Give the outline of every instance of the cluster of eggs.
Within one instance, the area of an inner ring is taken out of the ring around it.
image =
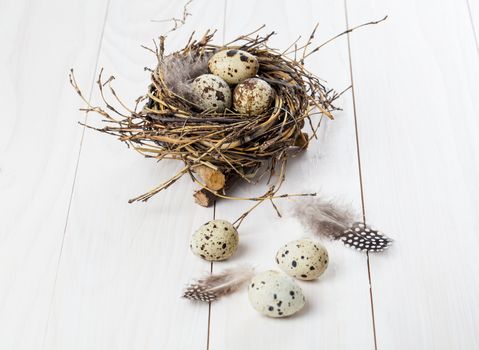
[[[253,308],[262,314],[271,317],[286,317],[292,315],[302,309],[306,302],[302,290],[293,278],[304,280],[313,280],[323,274],[327,267],[329,259],[327,250],[321,243],[308,239],[300,239],[288,243],[279,249],[275,259],[278,266],[284,273],[272,269],[258,274],[251,280],[248,290],[248,297]],[[236,228],[226,220],[212,220],[201,226],[191,237],[190,246],[193,253],[208,261],[219,261],[228,259],[236,252],[239,242],[239,237]]]
[[[265,81],[256,77],[259,69],[259,63],[257,58],[253,55],[245,51],[232,49],[226,49],[216,53],[208,60],[208,68],[211,74],[204,74],[197,77],[192,83],[192,90],[196,98],[195,104],[202,110],[207,111],[211,111],[220,113],[231,108],[240,113],[246,115],[258,115],[267,111],[274,99],[274,89]]]
[[[319,277],[326,269],[328,265],[328,253],[325,247],[318,242],[307,239],[300,239],[288,243],[278,250],[276,257],[276,262],[280,268],[284,273],[272,270],[266,271],[255,276],[251,282],[248,289],[248,294],[251,305],[259,312],[264,315],[271,317],[284,317],[292,315],[301,310],[304,306],[306,302],[303,292],[299,285],[294,281],[292,277],[302,280],[312,280]]]

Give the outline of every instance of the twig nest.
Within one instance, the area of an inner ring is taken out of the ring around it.
[[[195,103],[203,110],[222,112],[226,109],[231,107],[232,100],[231,95],[231,91],[227,83],[221,78],[212,74],[203,74],[195,79],[192,84],[195,97]]]
[[[266,81],[256,78],[250,78],[237,85],[233,94],[233,101],[234,109],[242,114],[253,115],[259,115],[266,112],[274,99],[274,90]]]
[[[211,57],[208,63],[208,67],[210,72],[220,77],[230,84],[237,84],[249,78],[256,76],[259,69],[259,62],[255,56],[245,51],[233,49],[226,49],[218,52]]]
[[[225,260],[231,257],[238,247],[239,237],[237,232],[233,225],[227,221],[223,220],[212,220],[201,226],[193,235],[190,242],[190,247],[193,253],[208,261],[218,261]]]
[[[307,239],[300,239],[288,243],[278,250],[276,257],[276,261],[279,267],[287,274],[298,279],[305,280],[311,280],[320,276],[327,268],[329,259],[327,249],[319,242]]]
[[[191,37],[183,49],[165,56],[165,37],[161,37],[155,52],[158,60],[157,66],[151,70],[151,82],[145,95],[137,100],[135,106],[128,115],[117,111],[126,106],[123,102],[120,109],[105,100],[106,108],[89,105],[87,109],[100,114],[106,124],[98,130],[117,137],[144,156],[158,160],[171,159],[181,161],[184,167],[163,183],[129,201],[146,201],[176,183],[182,176],[189,175],[193,181],[202,185],[200,192],[195,192],[195,199],[204,205],[212,204],[216,198],[234,199],[227,193],[235,182],[254,183],[265,175],[271,178],[278,173],[276,184],[267,192],[266,197],[270,197],[277,193],[286,178],[286,160],[305,149],[310,138],[302,130],[308,123],[314,131],[322,115],[332,118],[332,114],[337,108],[332,104],[339,95],[324,85],[320,79],[306,69],[304,59],[310,54],[306,52],[311,39],[300,50],[294,45],[282,52],[269,47],[267,43],[271,35],[243,35],[225,46],[212,45],[213,34],[208,31],[199,41]],[[198,166],[205,166],[221,175],[217,179],[224,178],[225,184],[217,184],[214,176],[196,173]],[[104,81],[100,73],[98,86],[104,99],[104,89],[110,88],[111,79]],[[228,84],[237,84],[235,92],[235,110],[231,107],[233,94]],[[85,99],[72,75],[71,81],[76,91]],[[254,200],[262,200],[266,196],[260,195]],[[147,102],[140,108],[142,101]],[[117,97],[113,89],[112,94]]]
[[[275,318],[282,317],[286,317],[294,314],[303,308],[305,304],[305,298],[301,289],[291,278],[277,271],[272,270],[268,270],[257,275],[253,278],[249,286],[248,293],[249,300],[254,309],[264,315]]]

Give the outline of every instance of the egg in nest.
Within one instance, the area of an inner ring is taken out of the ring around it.
[[[219,112],[223,112],[226,108],[231,108],[232,100],[231,91],[227,83],[219,77],[212,74],[203,74],[193,80],[192,87],[193,93],[195,97],[195,103],[200,109],[205,110]]]
[[[227,49],[218,52],[211,57],[208,63],[208,67],[210,72],[220,77],[230,84],[237,84],[256,75],[259,69],[259,62],[255,56],[245,51],[233,49]]]
[[[233,94],[233,105],[235,110],[242,114],[251,115],[258,115],[266,112],[274,99],[275,93],[273,88],[264,80],[257,78],[250,78],[237,85]]]

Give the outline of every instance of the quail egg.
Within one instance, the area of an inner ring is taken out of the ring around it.
[[[248,290],[248,294],[249,300],[254,309],[264,315],[277,318],[290,316],[302,309],[305,304],[305,298],[301,289],[291,278],[280,272],[272,270],[268,270],[257,275],[251,280]]]
[[[266,81],[256,78],[250,78],[237,85],[233,94],[233,105],[235,110],[243,114],[252,115],[256,115],[264,113],[270,106],[274,98],[274,90]]]
[[[238,245],[239,239],[238,233],[232,224],[224,220],[212,220],[201,226],[193,235],[190,242],[190,247],[193,253],[209,261],[218,261],[225,260],[232,256],[236,250]]]
[[[212,74],[202,74],[194,80],[192,84],[192,90],[195,97],[195,104],[203,110],[210,110],[218,112],[222,112],[226,109],[231,107],[232,100],[231,91],[227,83],[219,77]]]
[[[320,276],[327,268],[329,259],[327,250],[321,243],[307,239],[300,239],[288,243],[281,248],[279,250],[276,255],[276,262],[283,271],[289,275],[298,279],[305,280],[311,280]]]
[[[208,65],[210,72],[220,77],[230,84],[237,84],[248,78],[254,77],[257,73],[259,68],[259,64],[257,58],[253,55],[245,51],[232,49],[227,49],[218,52],[211,57],[208,63]]]

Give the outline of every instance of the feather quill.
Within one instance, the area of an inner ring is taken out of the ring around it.
[[[217,274],[211,274],[195,280],[186,287],[183,293],[183,297],[187,299],[205,302],[213,302],[224,296],[234,293],[238,290],[253,277],[254,269],[249,266],[237,266],[239,267],[228,268]]]

